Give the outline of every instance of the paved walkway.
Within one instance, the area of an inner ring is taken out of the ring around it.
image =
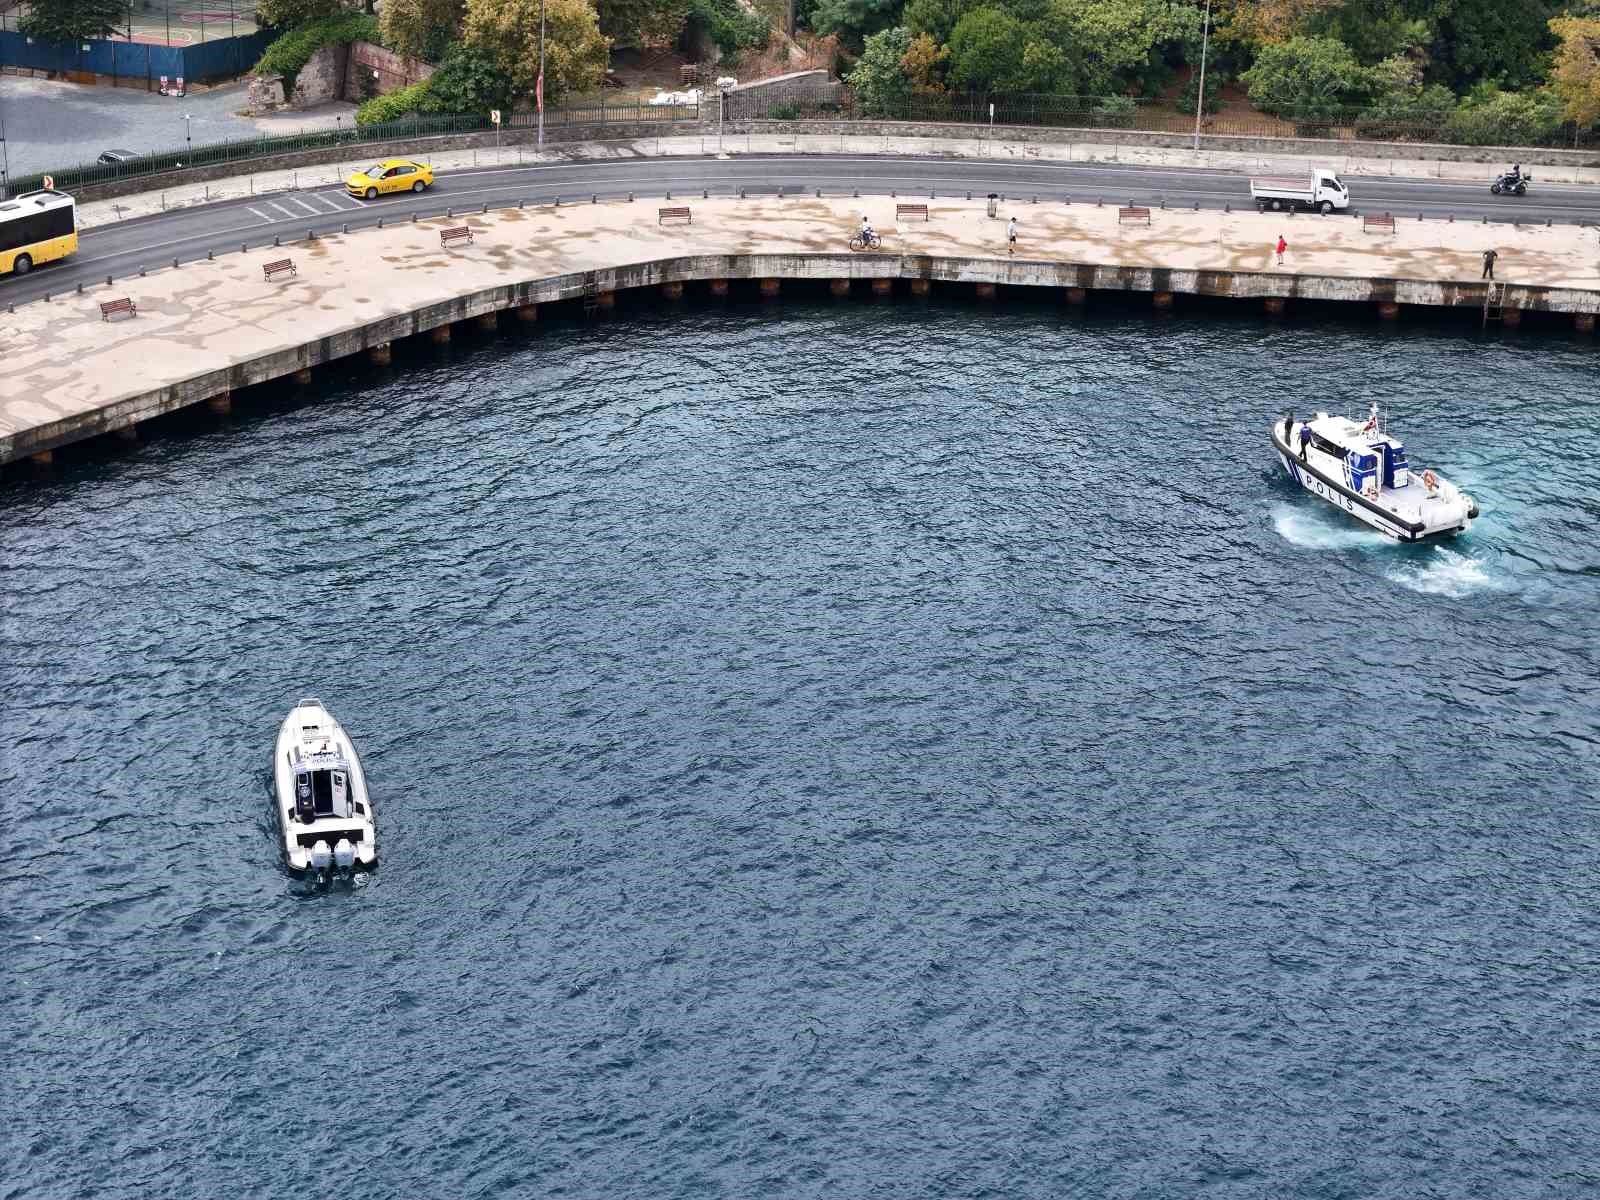
[[[1372,278],[1477,282],[1482,248],[1499,248],[1501,276],[1520,283],[1600,291],[1600,273],[1590,235],[1573,227],[1491,227],[1401,220],[1394,235],[1364,235],[1358,222],[1285,221],[1271,215],[1156,210],[1151,228],[1118,225],[1116,207],[1013,204],[990,220],[980,200],[930,203],[930,221],[911,220],[897,229],[893,199],[829,200],[799,197],[693,201],[694,224],[660,226],[654,200],[516,210],[468,219],[478,234],[474,246],[441,251],[438,219],[225,256],[19,307],[0,318],[6,372],[0,374],[0,452],[22,431],[93,414],[96,427],[115,426],[103,413],[120,402],[160,394],[162,408],[181,404],[180,385],[251,362],[478,292],[570,273],[619,268],[685,255],[776,255],[790,274],[831,276],[869,264],[864,254],[807,266],[808,256],[840,254],[864,211],[886,238],[882,261],[898,273],[901,255],[941,256],[966,262],[962,277],[1025,284],[1058,279],[1060,263],[1250,273],[1250,295],[1318,277],[1321,294],[1363,296]],[[98,301],[129,295],[140,306],[137,318],[102,322]],[[266,284],[261,264],[285,256],[297,261],[298,277]],[[1019,219],[1021,240],[1015,259],[1005,254],[1005,217]],[[1272,248],[1280,230],[1292,239],[1285,267],[1274,266]]]
[[[723,138],[724,149],[733,154],[871,154],[1049,162],[1110,163],[1199,168],[1254,174],[1283,171],[1312,164],[1331,165],[1352,177],[1380,175],[1488,183],[1495,170],[1483,164],[1406,160],[1277,156],[1269,158],[1244,153],[1146,149],[1085,143],[1042,145],[988,138],[963,140],[845,136],[737,136]],[[356,146],[347,162],[251,174],[204,184],[192,184],[81,205],[80,219],[85,228],[174,208],[249,195],[336,185],[376,155]],[[424,156],[441,173],[478,167],[716,154],[719,138],[713,133],[562,145],[541,155],[524,146],[453,151]],[[1600,168],[1539,167],[1536,174],[1541,183],[1600,183]]]

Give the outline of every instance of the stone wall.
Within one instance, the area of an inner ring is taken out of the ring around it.
[[[376,95],[385,95],[420,82],[430,77],[437,70],[433,65],[397,54],[374,44],[358,41],[350,46],[347,77],[344,87],[344,99],[357,103]]]
[[[346,45],[330,45],[316,51],[297,76],[293,92],[288,102],[292,108],[307,108],[343,98],[351,49]]]
[[[791,103],[796,105],[839,104],[844,91],[844,83],[830,79],[827,70],[818,69],[790,73],[737,85],[729,91],[727,116],[734,121],[772,110],[772,106]]]

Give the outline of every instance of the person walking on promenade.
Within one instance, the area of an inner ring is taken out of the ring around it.
[[[1494,280],[1494,264],[1498,255],[1496,249],[1490,248],[1483,251],[1483,270],[1481,278]]]
[[[1011,217],[1007,227],[1008,249],[1008,254],[1014,254],[1017,241],[1017,221],[1015,217]]]
[[[1283,265],[1284,255],[1288,248],[1288,244],[1281,234],[1276,244],[1277,265]]]

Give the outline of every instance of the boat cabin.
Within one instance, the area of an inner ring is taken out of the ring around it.
[[[1374,412],[1365,425],[1346,417],[1320,413],[1308,424],[1310,448],[1320,452],[1342,466],[1344,486],[1360,494],[1375,497],[1382,490],[1403,490],[1410,481],[1409,465],[1403,442],[1379,430],[1375,405]]]
[[[357,815],[358,807],[351,796],[350,765],[339,752],[328,748],[306,754],[297,747],[290,750],[290,761],[295,776],[294,819],[302,824],[310,824],[323,817],[348,818]]]

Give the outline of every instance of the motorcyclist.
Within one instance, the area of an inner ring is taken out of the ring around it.
[[[1514,163],[1510,169],[1507,176],[1507,181],[1508,185],[1514,187],[1522,180],[1522,176],[1519,163]]]

